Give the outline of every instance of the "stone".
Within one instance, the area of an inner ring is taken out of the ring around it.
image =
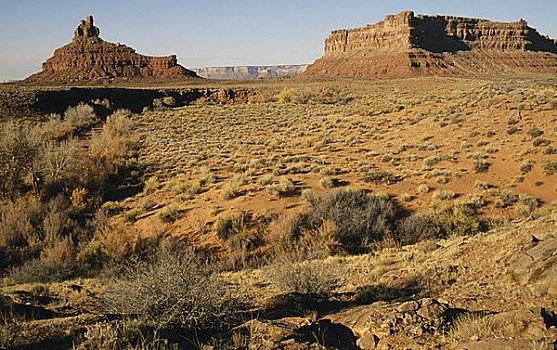
[[[133,48],[117,43],[106,42],[99,37],[100,29],[94,25],[94,20],[92,16],[88,16],[76,29],[71,43],[55,50],[53,55],[42,64],[42,71],[27,78],[25,83],[42,84],[87,83],[118,79],[123,80],[141,80],[150,79],[159,81],[191,79],[197,77],[195,73],[178,64],[176,56],[154,57],[137,54]]]
[[[417,310],[420,306],[418,302],[414,301],[409,301],[402,304],[398,307],[397,306],[397,311],[402,312],[407,312]]]
[[[380,341],[380,338],[375,334],[371,333],[367,333],[358,339],[356,343],[359,348],[362,349],[373,349],[377,348]]]
[[[523,20],[509,23],[493,22],[489,20],[448,16],[433,16],[419,15],[415,16],[413,12],[408,11],[393,15],[386,16],[384,20],[375,24],[353,29],[334,30],[325,41],[325,55],[307,68],[302,76],[309,77],[404,77],[424,75],[480,75],[510,71],[514,73],[526,72],[557,73],[557,46],[554,40],[540,34]]]

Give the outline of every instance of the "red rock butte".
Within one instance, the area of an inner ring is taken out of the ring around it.
[[[94,26],[93,16],[88,16],[75,30],[72,42],[55,50],[54,54],[42,66],[42,71],[31,76],[24,81],[34,83],[89,83],[98,81],[119,79],[126,80],[135,80],[150,79],[159,81],[192,79],[198,75],[178,64],[175,55],[163,57],[154,57],[146,56],[136,53],[134,49],[121,44],[106,42],[99,37],[100,31],[98,27]]]
[[[379,23],[359,28],[333,31],[325,41],[325,55],[309,66],[303,76],[310,77],[356,77],[369,78],[408,77],[424,75],[466,75],[548,73],[553,74],[557,73],[557,40],[541,35],[523,20],[507,23],[493,22],[488,20],[447,16],[433,16],[421,15],[415,16],[412,11],[387,16]]]

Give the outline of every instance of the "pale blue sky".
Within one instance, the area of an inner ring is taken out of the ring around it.
[[[101,30],[101,37],[108,41],[124,43],[142,53],[152,55],[176,54],[180,63],[189,68],[208,66],[233,65],[261,65],[310,63],[322,55],[324,38],[334,29],[355,27],[379,21],[386,15],[408,10],[426,14],[442,14],[486,18],[498,21],[515,21],[522,18],[543,34],[557,37],[557,0],[392,0],[238,0],[234,1],[216,0],[26,0],[0,0],[0,81],[20,79],[40,70],[41,63],[52,55],[53,50],[69,42],[79,21],[89,14],[94,14],[96,24]]]

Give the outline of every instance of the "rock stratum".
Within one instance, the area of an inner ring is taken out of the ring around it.
[[[211,79],[234,80],[265,79],[288,78],[298,76],[304,72],[308,65],[276,65],[274,66],[238,66],[216,67],[208,67],[193,69],[200,77]]]
[[[178,64],[176,56],[155,57],[145,56],[137,53],[133,48],[117,43],[106,42],[99,37],[100,31],[98,27],[94,26],[93,16],[88,16],[76,29],[71,43],[55,50],[54,55],[45,61],[42,66],[42,71],[31,76],[24,81],[28,83],[87,83],[110,80],[140,80],[144,79],[161,81],[172,80],[181,80],[197,77],[195,73]]]
[[[508,23],[494,22],[482,19],[442,16],[415,15],[410,11],[387,16],[384,20],[376,24],[354,29],[334,30],[325,41],[325,55],[307,68],[303,75],[307,77],[333,77],[391,78],[427,75],[481,75],[488,74],[557,73],[557,40],[541,35],[523,20]]]

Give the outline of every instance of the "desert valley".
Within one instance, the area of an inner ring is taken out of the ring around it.
[[[557,348],[557,40],[541,34],[523,19],[510,23],[452,16],[419,15],[407,10],[361,28],[335,30],[325,39],[323,56],[310,65],[185,68],[175,55],[151,58],[126,45],[104,41],[91,15],[79,23],[69,44],[55,50],[40,71],[23,80],[0,85],[0,306],[0,349],[389,349],[548,350]]]

